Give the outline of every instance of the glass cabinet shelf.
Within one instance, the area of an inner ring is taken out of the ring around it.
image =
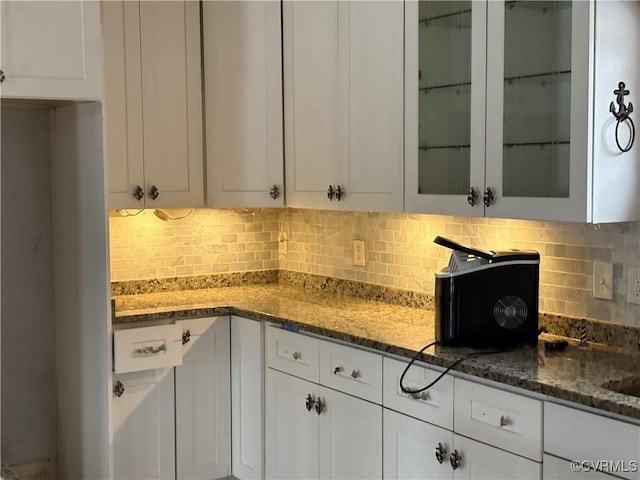
[[[538,78],[543,79],[547,77],[555,77],[561,75],[570,75],[572,71],[568,70],[564,70],[562,71],[558,71],[537,73],[522,75],[507,77],[505,77],[504,81],[509,83],[520,80],[536,79]]]
[[[426,93],[431,90],[444,89],[449,88],[470,87],[472,82],[468,81],[466,82],[455,83],[449,84],[437,85],[422,87],[419,88],[419,91]]]
[[[465,9],[458,11],[450,12],[425,18],[422,19],[418,22],[425,24],[436,21],[448,18],[462,15],[471,13],[471,9]]]
[[[457,150],[466,148],[470,148],[470,145],[444,145],[438,146],[434,145],[432,146],[419,146],[419,150],[423,150],[428,151],[430,150],[453,149]]]
[[[530,142],[510,143],[506,143],[502,145],[506,148],[528,147],[535,146],[543,147],[547,146],[564,145],[568,145],[571,143],[568,141],[550,141],[546,142]]]

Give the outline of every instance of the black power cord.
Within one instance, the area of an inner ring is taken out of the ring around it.
[[[467,359],[480,356],[506,352],[511,350],[509,349],[493,350],[487,350],[471,352],[456,360],[443,371],[437,378],[427,385],[418,389],[411,389],[404,387],[403,382],[405,375],[416,360],[426,349],[432,346],[446,345],[440,342],[435,341],[426,345],[419,351],[415,354],[409,363],[405,368],[400,378],[399,383],[402,393],[413,394],[422,392],[430,388],[440,380],[453,368]]]

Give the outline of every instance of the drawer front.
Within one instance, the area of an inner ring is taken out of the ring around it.
[[[636,479],[640,478],[638,467],[640,459],[640,426],[631,424],[572,408],[545,401],[544,412],[544,450],[548,453],[572,461],[603,461],[610,462],[606,467],[602,466],[596,468],[616,468],[616,472],[611,469],[608,473],[630,479]]]
[[[178,324],[165,325],[118,330],[114,331],[114,373],[122,373],[161,368],[170,367],[182,364],[182,344],[181,340],[182,330]]]
[[[266,344],[267,366],[274,369],[302,378],[315,383],[319,383],[319,340],[314,338],[293,332],[273,326],[266,327]]]
[[[542,402],[520,395],[456,378],[454,382],[455,394],[454,407],[455,411],[454,428],[456,432],[497,447],[538,461],[542,461]]]
[[[399,381],[403,371],[408,363],[384,357],[384,375],[383,406],[442,427],[451,430],[453,429],[453,377],[446,375],[426,391],[419,394],[408,394],[401,391]],[[409,389],[419,389],[429,384],[438,377],[441,372],[413,364],[404,378],[403,385]]]
[[[382,357],[377,354],[342,345],[324,341],[320,341],[320,383],[329,387],[378,404],[382,404]]]

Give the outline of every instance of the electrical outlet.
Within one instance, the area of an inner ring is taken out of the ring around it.
[[[287,236],[285,232],[281,232],[279,235],[278,248],[279,255],[286,255],[288,251],[288,241]]]
[[[628,293],[628,303],[636,304],[640,304],[640,267],[629,267]]]
[[[365,266],[365,245],[364,240],[355,239],[353,243],[353,264],[356,266]]]
[[[593,264],[593,297],[595,298],[612,300],[613,296],[613,263],[594,261]]]

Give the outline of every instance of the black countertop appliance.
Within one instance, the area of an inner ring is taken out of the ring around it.
[[[496,251],[486,251],[463,245],[439,236],[433,241],[452,250],[449,265],[435,275],[435,314],[436,340],[442,344],[454,346],[508,348],[524,344],[537,345],[538,327],[539,266],[540,258],[539,252],[520,250]]]

